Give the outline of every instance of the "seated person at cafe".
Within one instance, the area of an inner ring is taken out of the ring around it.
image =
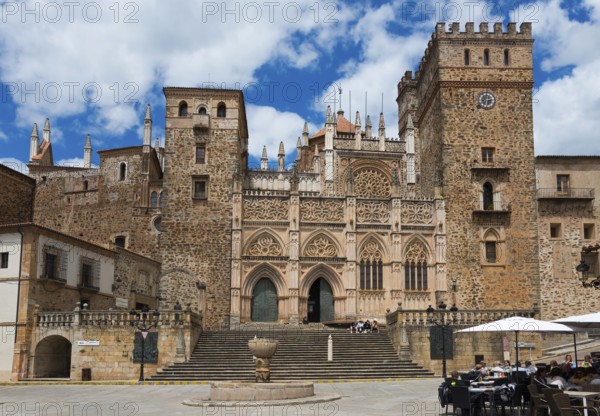
[[[572,368],[576,367],[576,364],[573,362],[572,357],[570,354],[567,354],[565,357],[565,359],[562,364],[563,365],[567,364],[568,365]]]
[[[562,373],[560,368],[555,368],[551,370],[549,375],[546,379],[547,383],[548,384],[555,387],[555,388],[559,388],[562,390],[564,390],[567,384],[567,382],[564,377],[562,377],[561,373]]]
[[[482,380],[483,376],[482,371],[482,365],[480,364],[476,364],[476,365],[468,374],[468,380],[471,381],[478,381]]]
[[[484,377],[488,376],[489,375],[489,371],[486,362],[482,360],[480,363],[482,367],[481,372]]]
[[[551,360],[549,364],[550,368],[549,371],[550,371],[554,368],[559,367],[558,362],[555,360]]]
[[[583,367],[579,367],[575,369],[574,375],[570,377],[569,382],[569,389],[582,390],[584,385],[587,385],[589,382],[589,378],[585,373]]]
[[[526,360],[525,362],[525,366],[524,368],[528,375],[530,375],[536,372],[537,370],[538,369],[534,366],[533,366],[531,361],[530,360]]]
[[[500,373],[504,373],[504,368],[502,367],[502,363],[499,361],[494,361],[494,364],[490,371],[492,375],[493,376],[497,377],[500,376]]]
[[[593,366],[592,362],[592,358],[591,355],[585,355],[584,360],[581,366],[585,368],[587,367],[591,367]]]
[[[541,389],[546,388],[551,388],[554,386],[550,386],[546,378],[546,372],[545,368],[541,367],[537,368],[537,372],[533,374],[531,381],[537,388],[540,393],[541,393]]]

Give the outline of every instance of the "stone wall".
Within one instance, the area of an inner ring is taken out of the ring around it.
[[[161,286],[161,296],[166,305],[171,305],[177,300],[197,311],[200,306],[200,296],[205,299],[204,307],[207,327],[214,328],[229,324],[231,273],[232,194],[234,174],[243,172],[245,165],[244,153],[246,146],[247,131],[243,98],[240,91],[165,88],[167,114],[166,125],[164,192],[167,196],[166,206],[163,212],[161,243],[161,254],[163,265],[163,278]],[[207,109],[210,116],[207,128],[195,128],[192,113],[201,105]],[[199,180],[206,181],[206,198],[194,198],[194,183]],[[205,145],[206,157],[204,164],[196,164],[195,154],[197,145]],[[182,101],[186,101],[190,112],[190,116],[178,117],[178,110]],[[226,104],[226,117],[217,117],[217,108],[220,103]]]
[[[33,215],[33,208],[35,192],[35,181],[27,176],[0,164],[0,195],[3,195],[0,199],[0,224],[23,223],[32,221]]]
[[[34,331],[29,368],[30,378],[36,378],[35,368],[43,370],[45,363],[40,367],[36,367],[36,348],[42,341],[56,336],[64,338],[71,343],[71,380],[82,381],[82,369],[91,369],[92,380],[139,380],[140,363],[133,361],[133,352],[135,328],[129,325],[129,312],[100,311],[49,314],[41,313],[35,316],[38,323]],[[161,311],[158,327],[152,328],[151,332],[158,331],[158,363],[145,363],[144,368],[145,379],[151,376],[159,370],[177,362],[182,362],[188,359],[201,333],[201,316],[189,312]],[[185,348],[183,354],[178,355],[178,344],[182,335]],[[78,341],[97,341],[99,346],[77,345]],[[175,314],[180,315],[180,321],[175,321]]]

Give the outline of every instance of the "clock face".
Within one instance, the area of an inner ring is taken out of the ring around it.
[[[484,92],[479,95],[478,100],[478,106],[485,109],[490,109],[495,105],[496,99],[494,95],[492,93],[488,92]]]

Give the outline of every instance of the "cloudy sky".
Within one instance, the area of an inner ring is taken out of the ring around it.
[[[251,155],[259,158],[263,145],[267,145],[270,158],[275,159],[279,142],[283,141],[290,161],[305,120],[313,133],[322,126],[326,105],[364,114],[365,110],[374,118],[383,109],[390,137],[397,135],[396,85],[405,70],[416,68],[437,21],[460,21],[462,31],[466,21],[483,22],[533,22],[535,74],[534,113],[536,154],[600,154],[600,141],[595,133],[600,131],[600,0],[519,2],[514,0],[489,3],[478,1],[427,1],[368,2],[298,0],[237,2],[209,1],[166,2],[158,0],[103,2],[38,0],[0,3],[0,161],[22,172],[29,157],[29,136],[34,122],[41,130],[46,117],[50,117],[55,163],[75,165],[81,162],[86,134],[91,134],[94,151],[141,144],[143,119],[147,102],[152,106],[155,138],[164,139],[164,105],[162,86],[198,86],[244,89],[249,123]],[[341,102],[335,92],[342,88]]]

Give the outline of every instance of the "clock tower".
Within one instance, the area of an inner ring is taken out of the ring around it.
[[[492,31],[487,23],[481,23],[477,32],[473,23],[467,23],[464,32],[456,22],[448,27],[443,23],[438,23],[416,73],[407,71],[398,86],[399,127],[401,136],[406,129],[409,113],[414,123],[417,160],[417,177],[424,194],[441,195],[445,199],[447,244],[446,248],[448,291],[437,295],[447,302],[455,302],[459,308],[531,309],[539,300],[539,268],[537,235],[532,108],[533,71],[531,23],[522,23],[517,31],[516,23],[510,23],[504,32],[501,23],[494,23]]]

